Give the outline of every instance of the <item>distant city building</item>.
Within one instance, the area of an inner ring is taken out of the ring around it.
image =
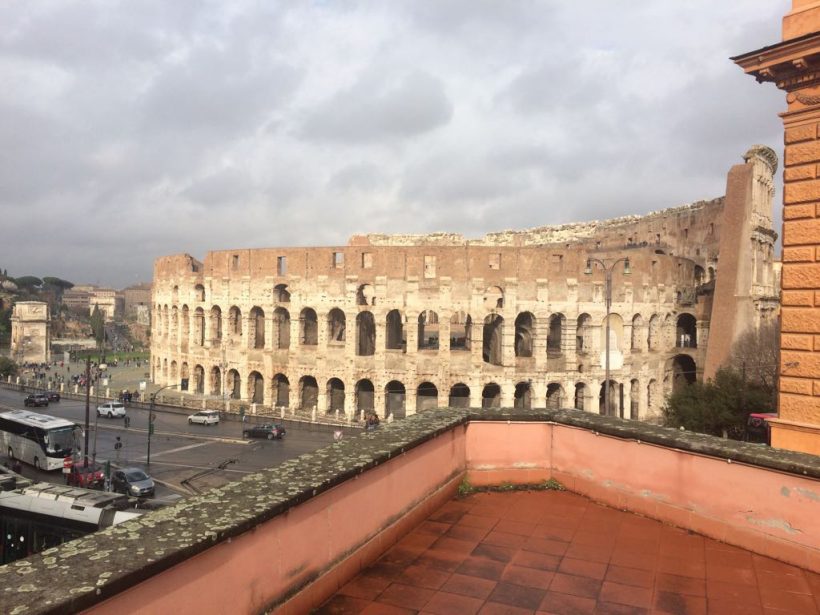
[[[119,320],[123,313],[124,300],[121,294],[117,290],[106,288],[96,288],[89,292],[89,314],[92,314],[97,306],[103,314],[105,321]]]
[[[139,324],[150,325],[151,287],[151,283],[142,283],[125,288],[121,292],[124,299],[124,313],[126,318],[134,318]]]
[[[10,349],[12,358],[19,363],[27,362],[32,363],[43,363],[51,360],[51,325],[48,304],[44,302],[24,301],[14,303],[11,317],[12,333]]]
[[[86,314],[89,310],[89,301],[90,293],[86,290],[79,290],[75,287],[64,292],[62,298],[63,305],[72,312]]]
[[[774,241],[771,213],[776,154],[768,147],[754,146],[729,173],[725,197],[641,216],[496,233],[472,241],[455,234],[354,236],[346,247],[280,248],[209,252],[202,263],[188,255],[162,257],[155,262],[153,295],[152,378],[202,394],[225,395],[270,407],[295,407],[358,415],[372,411],[396,418],[439,406],[504,407],[572,407],[635,419],[658,419],[665,395],[675,388],[713,374],[728,358],[733,342],[744,332],[778,316],[779,301],[773,265]],[[629,258],[629,274],[621,263],[614,267],[608,355],[605,274],[589,258],[612,264]],[[611,379],[605,379],[606,356],[610,357]]]

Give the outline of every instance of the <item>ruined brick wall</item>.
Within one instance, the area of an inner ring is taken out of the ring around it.
[[[722,198],[637,217],[491,234],[475,241],[453,234],[352,237],[347,246],[319,248],[276,248],[209,252],[202,263],[185,254],[156,260],[153,291],[152,377],[163,385],[185,380],[191,393],[239,399],[269,407],[294,406],[358,416],[365,410],[396,418],[437,406],[561,406],[604,412],[606,324],[604,274],[598,269],[585,273],[587,258],[594,257],[610,262],[629,257],[631,274],[615,267],[610,325],[610,414],[651,420],[658,418],[665,395],[677,384],[701,377],[709,340],[713,290],[719,277],[718,260],[724,202]]]

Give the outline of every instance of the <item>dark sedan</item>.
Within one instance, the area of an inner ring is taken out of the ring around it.
[[[61,398],[60,394],[58,392],[54,391],[47,391],[45,394],[49,401],[50,402],[60,402]]]
[[[29,407],[29,406],[36,407],[47,407],[49,404],[49,400],[47,396],[43,394],[29,394],[24,400],[24,406]]]
[[[243,437],[248,438],[266,438],[270,440],[274,439],[278,439],[284,436],[285,432],[284,426],[267,423],[252,426],[243,430]]]

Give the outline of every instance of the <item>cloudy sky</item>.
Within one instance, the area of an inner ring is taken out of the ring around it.
[[[187,251],[200,259],[210,249],[303,245],[344,245],[351,234],[450,231],[473,237],[491,231],[643,213],[725,193],[725,173],[753,143],[769,144],[781,155],[783,94],[746,76],[727,58],[780,40],[780,19],[790,6],[789,0],[390,0],[334,1],[2,0],[0,13],[0,266],[14,276],[45,275],[121,287],[150,278],[154,257]]]

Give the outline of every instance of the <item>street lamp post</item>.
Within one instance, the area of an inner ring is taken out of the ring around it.
[[[605,353],[605,379],[604,398],[605,414],[610,416],[610,311],[612,299],[612,273],[616,265],[622,262],[624,263],[623,273],[628,276],[631,272],[629,259],[628,257],[617,259],[608,266],[603,260],[592,257],[588,257],[584,273],[587,275],[592,275],[592,265],[596,264],[605,272],[605,304],[606,308]]]
[[[179,387],[179,384],[172,384],[161,387],[159,390],[151,394],[149,406],[149,413],[147,447],[146,465],[150,467],[151,436],[153,432],[154,412],[155,401],[158,394],[166,389]]]

